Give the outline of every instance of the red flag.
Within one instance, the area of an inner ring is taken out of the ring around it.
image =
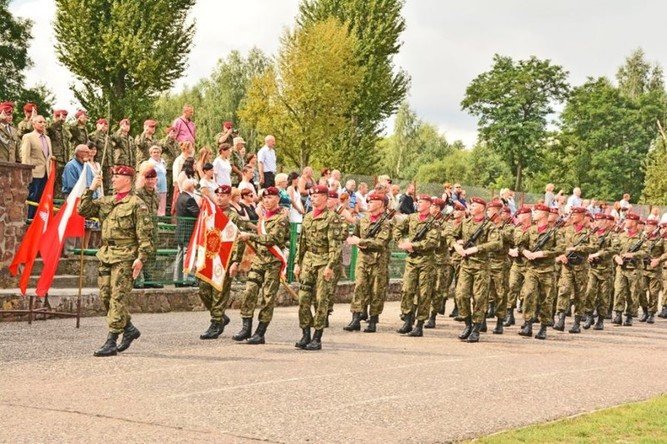
[[[237,226],[225,215],[223,211],[207,198],[203,196],[200,212],[195,228],[191,237],[184,263],[184,270],[210,284],[217,290],[221,291],[238,230]]]
[[[47,181],[38,205],[37,210],[31,224],[28,228],[22,241],[9,268],[10,273],[15,277],[18,273],[19,265],[24,265],[22,274],[19,280],[19,288],[23,296],[25,296],[29,279],[31,275],[33,266],[40,244],[41,238],[46,230],[53,213],[53,191],[56,174],[56,165],[55,161],[51,161],[51,166]]]
[[[78,214],[78,207],[80,199],[86,188],[86,179],[89,165],[86,163],[78,180],[69,194],[65,203],[59,210],[49,225],[44,235],[39,249],[43,262],[43,270],[38,281],[36,292],[37,296],[43,297],[47,294],[57,270],[66,237],[83,237],[85,232],[85,220],[82,216]]]

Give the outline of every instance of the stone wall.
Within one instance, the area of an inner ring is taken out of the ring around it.
[[[26,209],[25,209],[28,192],[28,186],[32,179],[32,166],[5,162],[0,162],[0,288],[8,288],[16,285],[18,279],[10,276],[7,269],[13,258],[25,231]]]

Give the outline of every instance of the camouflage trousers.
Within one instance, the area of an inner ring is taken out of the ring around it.
[[[342,276],[344,275],[345,271],[343,263],[341,261],[334,269],[334,276],[332,286],[334,292]],[[334,311],[334,304],[333,291],[332,296],[329,300],[328,307],[328,312],[331,313]]]
[[[491,262],[489,273],[489,292],[488,301],[495,301],[495,311],[494,315],[499,318],[505,318],[507,314],[508,304],[509,276],[510,266],[509,261]]]
[[[482,323],[485,318],[488,306],[489,284],[489,270],[485,268],[471,267],[462,264],[460,267],[455,296],[460,316],[465,317],[472,316],[473,323]]]
[[[388,266],[388,262],[383,260],[379,263],[373,264],[366,264],[362,260],[358,260],[355,272],[355,287],[350,309],[352,313],[362,313],[369,305],[369,313],[371,316],[380,315],[383,311],[384,304],[388,290],[387,281],[387,277],[389,273]]]
[[[299,320],[300,328],[314,327],[317,331],[324,328],[329,308],[329,303],[332,297],[334,289],[333,285],[335,278],[328,281],[325,280],[323,275],[326,265],[313,265],[306,258],[301,267],[301,272],[299,278],[300,286],[298,294],[299,296]],[[311,305],[315,310],[315,315],[311,311]]]
[[[413,312],[416,305],[416,319],[420,321],[428,319],[431,300],[431,296],[434,286],[434,262],[431,260],[424,260],[421,264],[416,264],[406,261],[403,279],[401,306],[401,313],[405,315]]]
[[[621,266],[617,266],[614,284],[614,311],[619,312],[625,312],[626,315],[634,316],[636,315],[640,292],[642,287],[641,276],[641,270],[633,269],[625,269]]]
[[[115,333],[122,333],[126,325],[131,320],[131,316],[126,306],[126,302],[133,288],[132,269],[133,261],[124,261],[112,264],[100,263],[98,270],[98,283],[100,290],[100,298],[107,312],[107,322],[110,332]]]
[[[508,294],[507,303],[508,309],[513,309],[516,307],[517,299],[519,298],[524,281],[525,271],[525,265],[519,264],[515,261],[512,262],[509,273]]]
[[[523,311],[524,319],[526,323],[530,322],[536,315],[538,304],[540,308],[539,315],[539,320],[542,325],[550,325],[553,321],[553,301],[555,282],[553,269],[538,269],[530,267],[526,267],[524,278],[525,280],[521,292],[521,296],[523,300]]]
[[[639,303],[640,307],[647,307],[649,313],[654,314],[658,311],[659,303],[659,297],[660,293],[663,289],[662,274],[661,276],[662,269],[654,270],[646,270],[642,272],[643,276],[642,290],[640,294]]]
[[[211,315],[211,322],[222,322],[224,314],[228,304],[230,296],[233,278],[226,276],[223,282],[222,291],[216,290],[211,284],[200,279],[197,279],[199,282],[198,294],[204,305]]]
[[[260,309],[258,317],[259,322],[268,324],[272,319],[276,298],[280,283],[280,264],[260,267],[252,267],[248,273],[245,290],[242,295],[240,313],[242,318],[253,318],[259,295],[261,290],[261,300]]]
[[[556,312],[561,313],[567,311],[571,298],[574,303],[574,311],[576,315],[583,315],[589,268],[587,265],[570,266],[564,265],[562,268],[560,278],[558,282],[559,286]]]
[[[612,292],[613,277],[610,270],[591,268],[589,272],[586,291],[586,297],[584,306],[584,310],[586,314],[592,315],[595,310],[599,316],[607,317],[608,312],[609,302]]]
[[[450,263],[442,263],[440,264],[436,264],[434,272],[435,272],[434,281],[434,289],[432,295],[431,306],[431,310],[437,313],[444,314],[444,305],[448,297],[449,287],[451,285],[453,269]]]

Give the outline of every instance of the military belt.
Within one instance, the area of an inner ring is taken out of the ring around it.
[[[103,246],[117,246],[121,247],[126,246],[136,246],[137,244],[136,240],[102,240],[102,242],[101,242]]]

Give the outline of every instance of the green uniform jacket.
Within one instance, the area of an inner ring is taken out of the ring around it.
[[[607,270],[611,272],[613,267],[612,258],[617,252],[614,247],[614,234],[608,230],[606,231],[594,231],[591,233],[590,242],[593,248],[592,253],[600,253],[599,258],[591,263],[591,268],[599,271],[603,271]]]
[[[553,272],[555,265],[555,258],[564,253],[565,249],[563,234],[561,230],[556,230],[540,251],[544,252],[545,258],[536,259],[532,261],[526,260],[527,268],[537,271],[544,272]],[[537,245],[552,229],[547,227],[545,231],[540,233],[537,226],[533,225],[522,234],[518,243],[519,253],[522,255],[525,250],[531,251],[535,251]]]
[[[137,171],[141,163],[149,159],[150,155],[149,151],[152,146],[156,145],[152,138],[152,136],[148,136],[145,132],[136,137],[135,142],[135,160]]]
[[[33,126],[30,120],[31,119],[24,119],[17,125],[18,139],[19,140],[21,140],[23,136],[24,135],[33,131]]]
[[[667,259],[667,246],[664,238],[657,236],[652,238],[648,238],[644,243],[642,247],[644,255],[644,267],[646,271],[661,273],[662,265]],[[650,268],[650,261],[657,258],[661,261],[656,268]]]
[[[396,223],[393,230],[393,237],[396,242],[400,242],[402,238],[407,238],[412,244],[413,252],[408,254],[407,261],[414,265],[421,265],[425,263],[434,261],[435,254],[435,250],[439,244],[440,234],[439,226],[434,222],[424,238],[420,241],[412,242],[414,237],[433,217],[429,216],[425,220],[421,221],[418,213],[414,213]]]
[[[62,120],[57,122],[53,122],[46,130],[47,134],[51,141],[53,155],[57,158],[59,164],[62,165],[66,164],[71,157],[73,153],[70,153],[68,142],[68,137],[66,133],[66,129]]]
[[[288,217],[284,215],[283,211],[279,211],[278,213],[263,221],[266,234],[251,233],[252,236],[250,242],[256,253],[251,266],[254,268],[265,268],[268,266],[274,266],[279,267],[282,263],[269,251],[268,247],[275,246],[282,250],[286,247],[289,241],[290,229]]]
[[[591,233],[589,229],[583,228],[578,231],[571,225],[562,230],[564,240],[565,244],[565,248],[573,247],[572,254],[569,256],[580,256],[582,261],[580,265],[568,264],[571,266],[585,267],[588,263],[587,259],[588,255],[596,251],[595,245],[591,243]]]
[[[358,260],[369,265],[384,264],[389,252],[389,246],[392,236],[392,225],[390,220],[384,220],[379,231],[375,237],[368,237],[370,229],[375,225],[375,222],[371,222],[370,215],[365,213],[354,227],[354,235],[360,238],[358,246],[359,255]],[[382,217],[382,213],[378,218]]]
[[[488,222],[484,228],[475,245],[478,249],[477,253],[462,260],[462,266],[478,268],[487,268],[489,263],[489,253],[502,251],[503,245],[502,237],[494,223]],[[471,238],[483,222],[483,219],[477,222],[471,217],[466,219],[454,230],[452,234],[455,241],[462,240],[464,244]]]
[[[103,263],[110,264],[126,261],[133,261],[138,258],[145,263],[148,257],[153,251],[152,238],[153,222],[146,204],[139,198],[133,194],[129,194],[116,203],[115,196],[107,196],[94,200],[92,191],[88,189],[84,193],[79,206],[79,214],[88,218],[98,218],[101,223],[101,233],[102,245],[97,254],[98,259]]]
[[[306,214],[302,223],[302,228],[296,253],[296,264],[301,266],[305,258],[308,258],[310,262],[315,267],[325,265],[332,270],[341,262],[342,246],[340,240],[343,229],[337,216],[334,212],[325,209],[317,218],[313,218],[313,211]]]
[[[12,125],[8,125],[4,122],[0,122],[0,161],[13,162],[20,158],[20,153],[18,153],[20,145],[18,142],[18,132]]]
[[[111,137],[111,142],[113,146],[114,158],[114,164],[119,165],[135,166],[135,161],[134,140],[128,135],[123,135],[119,129]]]
[[[631,236],[627,231],[625,231],[618,234],[616,238],[616,248],[619,255],[630,252],[633,247],[640,239],[642,235],[638,232]],[[641,269],[643,264],[642,260],[645,253],[644,249],[646,242],[645,240],[641,247],[635,254],[633,259],[625,260],[622,269]]]
[[[162,149],[162,157],[165,162],[166,168],[168,170],[172,170],[173,163],[175,159],[180,154],[181,150],[178,142],[174,139],[167,137],[162,139],[159,144]]]
[[[508,251],[514,247],[514,226],[510,223],[504,223],[497,227],[502,243],[502,248],[489,252],[489,260],[493,263],[498,264],[502,264],[509,260]]]
[[[81,144],[87,144],[88,140],[88,130],[86,125],[81,125],[76,122],[70,125],[70,143],[71,147],[75,148]]]
[[[435,250],[435,260],[437,265],[442,266],[450,264],[451,263],[449,250],[450,246],[448,239],[449,231],[450,231],[446,221],[441,220],[434,223],[439,231],[439,237],[438,244]]]
[[[111,145],[111,141],[107,142],[109,138],[108,134],[105,132],[96,130],[89,135],[90,141],[94,143],[97,148],[97,160],[105,169],[114,165],[113,158],[113,148]],[[101,159],[104,154],[105,143],[107,146],[106,155],[106,159]]]

